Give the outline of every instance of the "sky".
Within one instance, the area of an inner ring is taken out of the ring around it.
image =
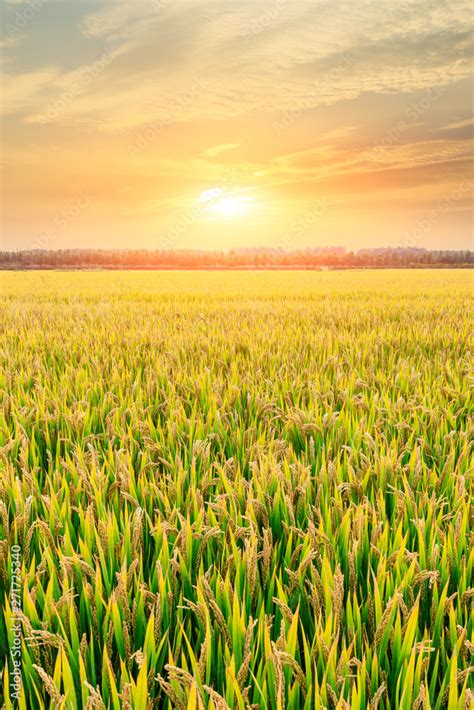
[[[1,249],[124,248],[173,249],[223,249],[258,247],[297,249],[343,246],[349,249],[394,246],[452,249],[473,248],[472,179],[472,112],[473,6],[461,0],[153,0],[1,0]]]

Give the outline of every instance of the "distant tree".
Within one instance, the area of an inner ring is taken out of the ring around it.
[[[27,250],[14,252],[0,251],[0,269],[108,268],[112,269],[139,268],[188,268],[192,269],[213,268],[315,268],[343,268],[456,267],[472,268],[474,264],[474,252],[467,250],[442,250],[430,251],[425,249],[405,248],[362,249],[357,252],[348,252],[342,248],[333,248],[286,251],[279,249],[234,250],[227,252],[188,250],[87,250],[83,249],[67,250]]]

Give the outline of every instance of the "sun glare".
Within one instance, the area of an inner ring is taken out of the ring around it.
[[[223,219],[237,218],[245,214],[251,209],[255,207],[254,198],[233,193],[227,193],[221,188],[214,188],[204,191],[199,198],[199,202],[203,204],[203,212],[209,216],[216,218],[225,218]]]
[[[232,217],[240,215],[247,211],[247,205],[242,198],[234,197],[224,197],[219,199],[211,206],[211,210],[226,217]]]

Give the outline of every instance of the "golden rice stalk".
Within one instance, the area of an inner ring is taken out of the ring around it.
[[[0,515],[4,532],[3,538],[7,540],[9,539],[10,531],[9,521],[8,516],[8,512],[5,504],[3,500],[0,500]]]
[[[137,551],[141,550],[142,546],[143,522],[144,510],[138,506],[135,513],[135,517],[133,526],[132,537],[132,550]]]
[[[7,542],[6,540],[0,540],[0,581],[1,579],[5,589],[7,588],[7,562],[6,558]]]
[[[105,710],[105,703],[104,703],[98,687],[94,688],[91,684],[84,680],[84,684],[88,689],[90,694],[86,701],[85,710]]]
[[[60,635],[52,633],[43,629],[31,629],[28,636],[25,637],[25,641],[31,646],[41,647],[42,646],[60,649],[64,644],[64,640]]]
[[[172,707],[176,710],[186,710],[186,706],[184,701],[179,697],[172,685],[165,680],[159,673],[156,677],[156,680],[159,684],[162,689],[168,697],[172,703]]]
[[[279,657],[283,665],[287,665],[291,668],[304,696],[306,696],[306,681],[304,673],[301,667],[296,660],[292,655],[283,651],[278,651]]]
[[[262,566],[262,576],[263,588],[265,589],[268,582],[269,573],[273,549],[273,539],[272,532],[271,528],[264,528],[263,533],[263,546],[262,557],[263,561]]]
[[[27,534],[26,538],[25,549],[25,559],[28,560],[30,559],[30,549],[32,537],[36,528],[41,528],[41,529],[45,536],[50,548],[54,552],[56,552],[56,546],[50,529],[48,525],[44,521],[40,519],[36,519],[30,527]]]
[[[461,602],[462,604],[466,602],[474,596],[474,588],[472,587],[468,589],[461,595]]]
[[[87,643],[87,637],[86,633],[84,633],[81,638],[80,647],[80,656],[81,656],[84,661],[86,657]]]
[[[377,710],[382,697],[386,691],[386,686],[385,682],[382,682],[382,683],[377,690],[374,695],[370,704],[370,710]]]
[[[271,661],[274,668],[276,679],[276,697],[279,710],[285,710],[285,679],[283,671],[282,664],[277,646],[272,641],[272,652]]]
[[[421,684],[418,696],[415,700],[413,706],[413,710],[424,710],[426,707],[426,698],[427,696],[425,684]]]
[[[204,689],[210,696],[215,706],[216,710],[232,710],[226,701],[225,698],[212,688],[204,684]]]
[[[60,708],[65,699],[65,696],[61,695],[52,677],[40,666],[36,664],[33,664],[33,667],[36,671],[42,680],[44,684],[46,690],[51,699],[52,707]]]
[[[375,644],[378,645],[382,638],[387,627],[393,606],[397,603],[399,598],[400,594],[399,592],[395,592],[393,596],[389,601],[382,616],[376,633],[375,640]]]
[[[342,619],[344,599],[344,577],[339,564],[334,574],[334,586],[332,594],[333,607],[336,626],[337,629],[341,625]]]
[[[191,686],[194,682],[193,676],[187,671],[179,667],[169,664],[165,664],[165,670],[167,671],[170,681],[175,681],[184,686],[187,687]]]
[[[463,706],[463,710],[471,710],[474,706],[474,693],[469,687],[466,691]]]
[[[212,610],[216,621],[223,634],[225,641],[229,648],[233,647],[228,627],[223,614],[217,603],[214,595],[207,579],[203,578],[202,580],[203,590],[208,604]]]
[[[272,600],[275,605],[279,608],[285,620],[291,625],[293,618],[293,613],[286,603],[276,597],[273,597]]]
[[[202,682],[206,681],[205,680],[207,663],[208,651],[208,638],[206,634],[203,644],[202,642],[198,663],[198,668],[199,676]]]
[[[161,599],[161,595],[157,593],[154,609],[154,638],[155,648],[157,648],[161,637],[162,614]]]
[[[331,704],[333,708],[338,708],[339,702],[339,700],[336,693],[331,686],[327,682],[326,686],[326,690]]]
[[[122,683],[120,696],[121,700],[121,706],[122,710],[133,710],[131,692],[132,687],[130,683]]]
[[[248,581],[250,598],[254,601],[257,588],[258,571],[257,560],[257,544],[255,539],[253,540],[245,540],[245,547],[247,559],[247,579]]]
[[[251,650],[251,645],[253,630],[258,621],[250,618],[247,626],[244,644],[243,659],[237,675],[237,682],[242,691],[244,688],[247,677],[252,655]]]
[[[200,602],[195,603],[190,600],[186,598],[184,600],[188,608],[194,612],[204,628],[206,627],[206,608],[204,604]]]

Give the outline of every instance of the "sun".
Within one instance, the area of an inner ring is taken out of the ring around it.
[[[199,198],[199,202],[203,204],[202,211],[212,218],[216,218],[231,219],[240,217],[244,215],[255,206],[252,197],[246,196],[232,192],[227,192],[221,188],[215,188],[204,191]]]
[[[247,212],[248,207],[244,199],[245,198],[229,196],[227,197],[223,197],[215,201],[210,210],[225,217],[235,217]]]

